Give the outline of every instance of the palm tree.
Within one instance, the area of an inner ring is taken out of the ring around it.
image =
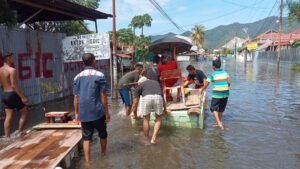
[[[287,3],[288,8],[289,12],[288,17],[289,22],[291,23],[295,21],[300,21],[300,1],[297,2],[295,1],[288,0]]]
[[[152,19],[150,15],[148,14],[143,14],[145,15],[141,15],[135,16],[133,17],[130,24],[129,23],[129,28],[130,26],[133,30],[133,31],[135,35],[135,29],[137,28],[141,29],[141,35],[143,35],[143,30],[144,26],[150,27],[152,22]]]
[[[146,14],[142,15],[140,19],[141,19],[141,24],[142,22],[141,27],[141,35],[143,35],[143,28],[144,26],[151,27],[152,20],[153,20],[151,16],[149,14]]]
[[[140,16],[134,16],[131,21],[129,25],[130,29],[131,27],[135,35],[135,29],[139,27],[140,21]]]
[[[193,29],[192,27],[192,40],[194,44],[195,42],[196,46],[197,44],[198,50],[202,47],[204,40],[204,28],[205,30],[204,26],[200,25],[195,25]]]

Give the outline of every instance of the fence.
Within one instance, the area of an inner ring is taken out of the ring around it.
[[[296,48],[291,48],[286,50],[282,50],[281,53],[281,57],[280,61],[284,63],[300,63],[300,47]],[[277,60],[277,56],[278,54],[279,53],[270,51],[271,52],[259,52],[257,56],[257,60],[265,61],[270,62],[276,62]]]
[[[17,68],[20,85],[25,94],[29,99],[29,104],[31,105],[43,103],[55,99],[70,95],[72,92],[72,85],[74,77],[82,70],[82,65],[80,61],[63,63],[62,40],[66,35],[59,33],[53,33],[19,29],[9,30],[5,27],[0,27],[0,55],[9,52],[13,52],[14,54],[15,63],[14,67]],[[109,59],[97,61],[97,68],[105,74],[108,82],[110,72]],[[2,102],[0,102],[0,110],[2,110]],[[1,92],[0,94],[0,100],[1,98]]]

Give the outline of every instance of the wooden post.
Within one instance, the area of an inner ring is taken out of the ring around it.
[[[112,81],[112,99],[117,99],[117,68],[117,62],[116,49],[117,51],[116,42],[116,22],[115,5],[115,0],[112,0],[112,5],[113,17],[112,40],[113,49],[112,60],[112,68],[113,66],[112,76],[113,80]]]

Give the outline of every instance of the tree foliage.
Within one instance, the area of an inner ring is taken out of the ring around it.
[[[28,26],[34,29],[52,32],[57,32],[66,33],[68,36],[73,35],[82,34],[86,34],[90,32],[85,28],[86,24],[81,21],[51,21],[49,22],[37,22],[32,24],[28,24]],[[0,7],[0,21],[5,23],[9,27],[13,27],[16,25],[17,21],[17,12],[15,11],[10,10],[7,0],[1,0]],[[79,4],[89,8],[96,9],[100,6],[99,5],[100,0],[69,0],[71,1]]]
[[[136,51],[136,56],[138,60],[142,60],[140,59],[143,58],[145,62],[146,56],[149,52],[149,48],[148,47],[151,41],[151,38],[150,37],[138,36],[137,36],[134,41],[134,46],[137,52]]]
[[[129,28],[123,28],[119,30],[116,33],[118,46],[121,47],[122,50],[124,50],[124,46],[129,47],[133,46],[133,42],[135,38],[135,36],[131,29]]]
[[[61,21],[41,22],[37,22],[31,25],[29,25],[35,29],[52,32],[55,32],[66,33],[67,36],[83,34],[86,34],[90,32],[86,29],[87,25],[82,21],[77,21]],[[70,1],[81,5],[92,9],[96,9],[100,6],[99,5],[100,0],[70,0]]]
[[[300,21],[300,0],[297,1],[299,2],[295,1],[288,0],[287,2],[287,6],[289,11],[288,17],[289,23],[291,23],[295,21]]]
[[[133,17],[130,24],[129,23],[129,28],[130,26],[133,30],[133,31],[135,35],[135,29],[137,28],[141,29],[141,35],[143,35],[143,32],[144,26],[151,27],[152,21],[153,20],[151,16],[149,14],[146,14],[142,15],[138,15]]]
[[[200,25],[195,25],[192,29],[192,40],[197,46],[199,50],[203,45],[204,39],[204,28],[205,30],[204,26]]]
[[[11,10],[7,2],[7,0],[1,0],[0,3],[0,21],[1,23],[5,23],[5,25],[6,25],[10,28],[14,27],[17,23],[17,15],[16,11]]]

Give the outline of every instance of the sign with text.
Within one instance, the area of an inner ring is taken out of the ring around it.
[[[82,55],[85,53],[91,53],[95,55],[96,59],[96,60],[109,59],[111,55],[109,35],[108,33],[97,33],[93,34],[90,34],[74,36],[66,37],[63,41],[63,45],[64,61],[68,62],[69,61],[81,61]]]
[[[259,44],[252,42],[254,43],[251,43],[247,44],[247,50],[252,51],[256,49],[257,49],[258,45]]]

